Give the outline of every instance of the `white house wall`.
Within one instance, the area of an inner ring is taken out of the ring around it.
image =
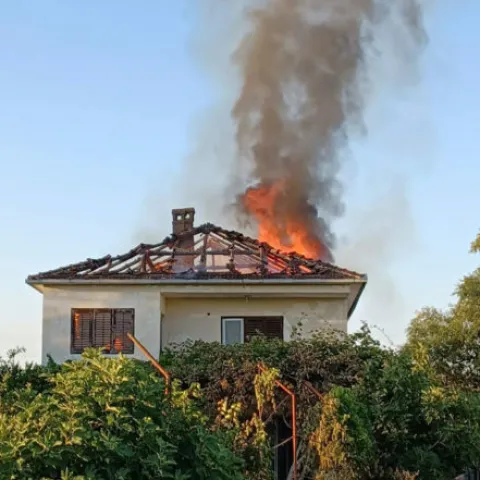
[[[71,308],[135,308],[135,335],[150,351],[157,359],[160,351],[160,295],[158,289],[146,286],[114,287],[98,286],[52,287],[45,287],[43,299],[43,330],[42,361],[46,362],[48,354],[57,362],[78,357],[70,353],[71,341]],[[133,357],[144,358],[141,352],[136,348]]]
[[[347,307],[345,299],[285,298],[166,298],[166,304],[165,315],[162,322],[162,347],[188,340],[221,341],[221,317],[226,316],[236,317],[257,316],[284,316],[284,340],[290,339],[293,328],[301,322],[303,332],[306,336],[313,331],[329,328],[343,331],[347,331]]]
[[[330,328],[346,331],[347,323],[348,297],[355,285],[266,285],[178,285],[94,285],[43,286],[43,330],[42,361],[46,362],[48,354],[57,362],[78,357],[70,353],[71,341],[71,308],[135,308],[135,337],[157,358],[162,346],[182,342],[188,339],[202,339],[206,341],[221,341],[221,316],[252,316],[259,315],[284,316],[284,338],[288,341],[293,328],[302,321],[304,334],[323,328]],[[143,354],[135,348],[134,358],[143,358]]]

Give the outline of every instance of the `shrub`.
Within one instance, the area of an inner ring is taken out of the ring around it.
[[[86,351],[82,360],[64,364],[56,373],[44,372],[49,385],[37,391],[32,384],[10,389],[8,401],[3,398],[0,403],[0,479],[79,479],[112,480],[172,478],[176,480],[199,479],[226,480],[243,478],[243,461],[232,453],[227,436],[220,430],[214,432],[209,430],[206,418],[196,407],[193,400],[198,392],[194,386],[186,391],[174,387],[171,400],[165,395],[165,386],[148,365],[121,357],[117,359],[104,358],[96,350]],[[3,380],[9,382],[12,377],[4,374]]]

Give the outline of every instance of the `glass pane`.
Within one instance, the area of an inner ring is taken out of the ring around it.
[[[238,320],[224,320],[224,326],[223,339],[225,345],[229,345],[239,343],[243,343],[242,332],[242,322],[239,318]]]

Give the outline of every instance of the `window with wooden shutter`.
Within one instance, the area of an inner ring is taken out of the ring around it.
[[[127,338],[127,333],[134,334],[134,309],[72,309],[71,342],[71,353],[77,354],[82,353],[87,347],[103,348],[104,353],[111,354],[121,353],[130,354],[134,353],[134,344]]]
[[[104,353],[110,353],[111,349],[112,323],[112,310],[108,309],[94,309],[94,317],[92,322],[93,328],[92,347],[99,348],[104,348]]]
[[[252,337],[261,335],[267,338],[274,338],[283,339],[283,317],[248,317],[244,319],[244,330],[245,342],[248,342]]]
[[[134,309],[118,309],[114,311],[112,333],[112,346],[114,353],[134,354],[134,343],[127,337],[127,333],[134,335]]]
[[[72,312],[72,324],[71,349],[71,353],[82,353],[84,349],[92,346],[94,309],[74,309]]]
[[[283,317],[265,317],[226,317],[222,318],[222,343],[226,345],[237,343],[249,342],[255,336],[261,335],[267,338],[274,338],[283,339]]]

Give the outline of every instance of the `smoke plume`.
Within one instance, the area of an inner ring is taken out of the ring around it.
[[[294,250],[311,257],[332,260],[332,250],[335,246],[335,236],[332,230],[332,222],[344,213],[343,192],[340,177],[342,164],[348,150],[349,135],[364,131],[363,116],[369,95],[369,77],[367,56],[372,54],[377,28],[392,15],[397,16],[395,24],[414,47],[406,50],[414,63],[425,38],[419,0],[251,0],[244,12],[250,25],[232,58],[241,78],[241,88],[231,112],[234,123],[238,155],[236,171],[247,172],[245,188],[235,199],[235,208],[243,220],[257,225],[259,238],[283,250]]]

